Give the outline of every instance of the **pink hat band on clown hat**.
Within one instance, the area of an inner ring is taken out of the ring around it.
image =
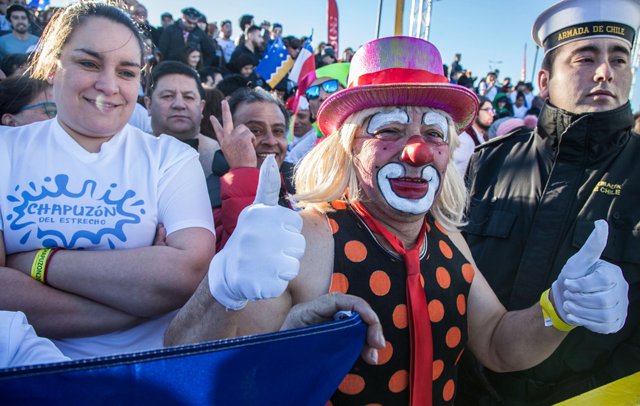
[[[418,69],[390,68],[382,71],[364,74],[361,75],[350,82],[348,87],[387,83],[449,83],[449,80],[445,76]]]
[[[427,41],[410,37],[390,37],[372,41],[362,46],[353,57],[350,68],[347,88],[331,95],[321,106],[318,113],[318,125],[323,134],[327,136],[338,130],[349,115],[366,108],[388,106],[422,106],[440,109],[448,113],[452,118],[459,132],[468,126],[474,119],[478,110],[478,100],[475,94],[465,87],[449,83],[444,75],[441,57],[436,47]]]

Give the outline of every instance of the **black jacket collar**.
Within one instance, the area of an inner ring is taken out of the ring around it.
[[[549,148],[557,153],[556,158],[575,163],[588,164],[595,163],[605,156],[620,150],[628,141],[633,123],[633,116],[629,103],[610,111],[594,113],[575,114],[558,108],[547,102],[541,111],[536,132],[537,132],[536,143],[538,148],[549,152]]]

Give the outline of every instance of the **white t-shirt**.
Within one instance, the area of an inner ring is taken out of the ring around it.
[[[464,178],[466,171],[467,166],[470,159],[474,152],[475,148],[475,144],[471,136],[466,132],[464,132],[459,135],[460,146],[454,151],[453,158],[455,163],[462,178]],[[471,131],[475,131],[476,134],[480,143],[484,143],[486,141],[483,134],[478,132],[472,127]]]
[[[513,108],[514,114],[514,118],[524,119],[524,116],[525,118],[527,111],[531,108],[527,107],[524,103],[521,107],[517,107],[514,103]]]
[[[158,223],[163,222],[168,235],[183,228],[200,227],[215,232],[205,179],[196,150],[172,137],[162,135],[157,138],[128,125],[102,145],[100,153],[90,153],[77,144],[59,125],[56,118],[16,128],[3,127],[0,136],[0,228],[3,232],[7,255],[55,246],[67,249],[101,250],[138,248],[152,245]],[[165,314],[128,330],[97,337],[67,339],[55,342],[64,354],[73,358],[130,352],[162,347],[162,335],[172,318]]]
[[[132,114],[128,122],[128,124],[133,126],[143,131],[143,132],[151,134],[153,131],[151,124],[151,118],[148,113],[147,109],[138,103],[136,103]]]
[[[532,103],[535,96],[533,93],[527,94],[523,92],[523,93],[525,97],[525,102],[524,106],[526,106],[528,110],[532,108]],[[512,91],[510,95],[509,94],[509,99],[511,103],[514,107],[515,109],[515,105],[517,97],[517,91]]]
[[[222,50],[225,57],[225,61],[228,63],[231,59],[231,55],[232,55],[236,47],[235,42],[232,40],[226,40],[222,38],[217,38],[219,39],[215,39],[220,46]]]
[[[21,366],[69,361],[69,358],[65,357],[49,339],[38,337],[33,328],[27,321],[26,316],[21,312],[0,311],[0,368],[7,368]]]

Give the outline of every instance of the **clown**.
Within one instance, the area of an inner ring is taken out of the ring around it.
[[[369,326],[368,339],[361,356],[331,399],[332,405],[381,404],[443,405],[453,403],[457,387],[457,361],[466,347],[486,366],[497,371],[519,370],[542,362],[560,343],[568,333],[546,326],[541,305],[551,320],[558,320],[551,300],[522,311],[507,313],[476,267],[459,231],[467,194],[452,157],[458,142],[458,134],[474,120],[478,98],[465,88],[450,84],[443,75],[441,58],[434,45],[416,38],[396,37],[377,40],[364,45],[352,59],[348,88],[330,96],[320,108],[317,123],[327,137],[302,160],[296,176],[297,195],[293,197],[305,207],[300,226],[290,217],[299,215],[283,208],[268,210],[257,204],[244,211],[226,248],[214,257],[208,276],[168,329],[164,344],[171,345],[266,332],[326,321],[334,311],[347,307],[360,311]],[[603,296],[621,297],[624,292],[624,282],[614,289],[598,286],[599,278],[587,276],[603,272],[620,273],[619,268],[598,260],[602,233],[606,233],[606,223],[600,225],[583,249],[571,259],[560,277],[569,320],[580,320],[585,311],[581,302],[582,292],[602,291]],[[621,328],[628,310],[623,300],[612,307],[616,312],[594,312],[608,332]],[[296,230],[300,229],[307,247],[296,268],[300,245]]]

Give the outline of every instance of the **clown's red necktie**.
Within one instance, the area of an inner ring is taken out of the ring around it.
[[[410,250],[405,250],[402,242],[379,223],[368,212],[359,202],[354,202],[352,206],[373,232],[384,237],[392,246],[396,252],[402,256],[407,270],[407,303],[410,334],[411,351],[410,374],[410,406],[432,405],[432,380],[433,352],[431,326],[427,302],[424,290],[420,281],[420,250],[426,234],[426,217],[417,242]]]

